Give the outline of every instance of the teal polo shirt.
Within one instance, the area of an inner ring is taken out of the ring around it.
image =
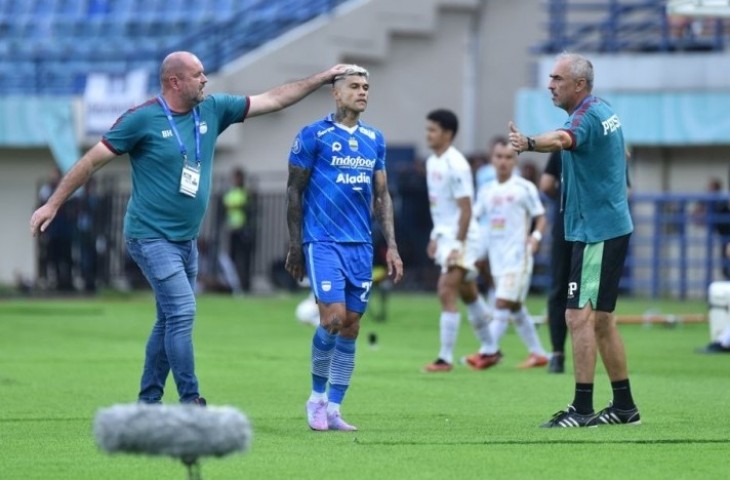
[[[568,118],[563,128],[571,137],[573,142],[571,148],[562,152],[562,185],[566,240],[588,243],[597,243],[631,233],[633,228],[628,201],[625,145],[620,120],[606,102],[594,96],[587,96]]]
[[[180,151],[178,140],[162,107],[156,97],[125,112],[104,136],[101,141],[116,155],[129,154],[132,171],[132,190],[124,221],[124,234],[128,239],[163,238],[172,241],[182,241],[196,239],[209,201],[216,139],[231,124],[243,121],[248,111],[249,101],[248,97],[223,94],[208,95],[197,107],[200,123],[200,179],[198,192],[194,198],[180,192],[181,175],[185,162]],[[196,162],[195,122],[192,111],[181,114],[173,113],[173,118],[179,135],[187,150],[187,162],[194,166]]]

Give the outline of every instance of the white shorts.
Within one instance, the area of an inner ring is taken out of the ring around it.
[[[495,298],[517,303],[524,303],[530,288],[533,266],[533,258],[530,256],[524,269],[520,271],[509,272],[498,276],[493,275],[493,279],[496,286]]]
[[[477,256],[477,260],[483,260],[488,259],[489,243],[489,232],[490,230],[489,225],[483,225],[479,224],[479,235]]]
[[[459,242],[454,238],[441,236],[436,239],[437,248],[434,259],[435,263],[441,267],[441,273],[446,273],[450,267],[455,266],[459,267],[467,271],[467,278],[473,279],[476,278],[477,272],[475,264],[478,258],[477,255],[478,254],[479,242],[477,238],[472,238],[468,237],[464,247],[464,251],[461,260],[456,264],[451,265],[447,264],[448,257],[451,251],[460,247]]]

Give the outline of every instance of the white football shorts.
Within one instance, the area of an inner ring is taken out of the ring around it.
[[[478,259],[479,247],[479,242],[478,238],[473,238],[467,237],[464,247],[464,250],[460,260],[455,264],[451,265],[447,264],[448,257],[451,251],[460,247],[460,243],[455,238],[449,237],[441,236],[436,239],[437,246],[434,260],[437,265],[441,267],[441,273],[446,273],[450,267],[455,266],[459,267],[467,271],[467,277],[471,280],[475,279],[477,274],[475,263]]]
[[[523,303],[526,299],[530,287],[534,261],[531,255],[529,255],[525,267],[520,271],[509,272],[493,277],[496,287],[495,298],[517,303]]]

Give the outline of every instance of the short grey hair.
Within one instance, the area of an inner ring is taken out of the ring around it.
[[[579,54],[574,53],[564,52],[558,56],[558,61],[565,60],[569,61],[571,74],[574,79],[585,78],[589,92],[593,89],[594,79],[594,72],[592,63],[585,57]]]

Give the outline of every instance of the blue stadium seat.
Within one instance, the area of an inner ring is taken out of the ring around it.
[[[157,91],[156,69],[161,58],[175,48],[193,50],[205,59],[207,69],[211,73],[241,55],[348,0],[196,0],[0,0],[0,83],[0,91],[4,94],[20,93],[33,94],[78,94],[84,91],[86,73],[93,71],[123,72],[139,66],[150,66],[150,87]]]

